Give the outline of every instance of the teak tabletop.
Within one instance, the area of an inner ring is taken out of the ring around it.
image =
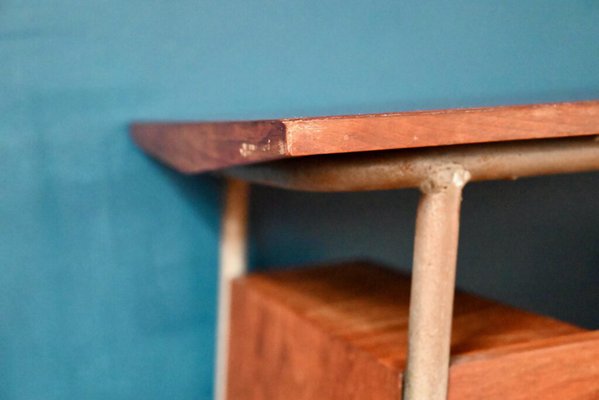
[[[241,165],[301,156],[452,145],[491,142],[592,135],[599,134],[599,100],[574,102],[478,108],[325,117],[224,122],[186,122],[182,123],[144,122],[132,124],[132,135],[136,143],[147,152],[178,171],[186,173],[197,173]]]

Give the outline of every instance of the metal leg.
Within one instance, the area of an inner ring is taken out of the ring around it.
[[[434,169],[429,179],[421,186],[422,194],[417,213],[408,332],[408,356],[404,387],[404,400],[446,400],[447,392],[451,329],[458,241],[461,195],[464,187],[471,175],[458,165],[450,165]]]
[[[231,295],[230,286],[231,280],[245,274],[247,269],[247,237],[249,194],[249,184],[241,181],[230,179],[227,186],[224,209],[222,220],[220,251],[217,333],[217,348],[215,378],[215,400],[226,400],[229,340],[230,306]]]

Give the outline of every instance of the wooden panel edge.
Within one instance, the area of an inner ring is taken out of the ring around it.
[[[139,122],[131,125],[130,132],[133,141],[147,153],[180,172],[189,174],[209,171],[227,167],[233,165],[242,165],[284,158],[288,156],[285,127],[279,120],[263,120],[265,121],[198,123],[165,123]]]
[[[544,348],[555,347],[593,340],[599,344],[599,331],[588,331],[580,328],[579,332],[564,333],[558,336],[544,338],[526,342],[505,345],[492,348],[481,351],[464,353],[452,356],[451,361],[452,366],[471,362],[475,362],[505,356],[511,354],[533,351]]]
[[[281,120],[286,125],[289,152],[290,156],[298,156],[424,147],[518,140],[593,135],[599,134],[599,99],[587,101],[518,105],[405,112],[380,114],[289,119]]]

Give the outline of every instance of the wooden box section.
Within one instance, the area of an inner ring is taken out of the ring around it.
[[[228,396],[230,400],[304,400],[399,399],[401,391],[402,374],[405,367],[409,294],[409,279],[393,271],[366,263],[354,263],[324,267],[313,267],[253,275],[233,282]],[[599,399],[599,331],[592,332],[549,318],[522,311],[463,293],[457,293],[455,300],[449,399]]]

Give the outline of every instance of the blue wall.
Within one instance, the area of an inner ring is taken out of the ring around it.
[[[0,5],[0,399],[208,399],[212,393],[213,341],[220,183],[210,177],[181,177],[145,158],[127,139],[127,123],[139,119],[215,119],[313,115],[599,98],[599,1],[360,1],[158,1],[4,0]],[[466,193],[459,282],[465,288],[590,326],[597,326],[599,245],[598,176],[592,173],[572,179],[561,177],[523,182],[474,184]],[[415,192],[337,195],[298,194],[258,188],[253,206],[253,260],[258,265],[291,264],[329,257],[344,258],[359,254],[409,266]]]

